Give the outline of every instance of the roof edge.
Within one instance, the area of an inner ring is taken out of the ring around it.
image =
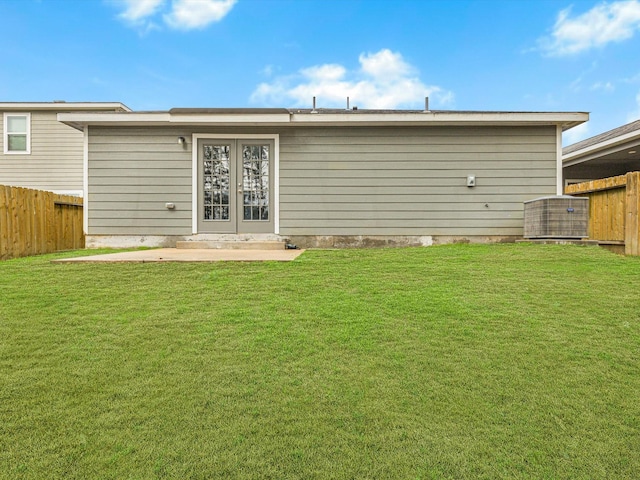
[[[468,126],[491,125],[560,125],[564,131],[588,120],[589,114],[585,112],[463,112],[449,111],[385,110],[356,111],[330,110],[319,111],[279,109],[181,109],[177,108],[169,111],[159,112],[90,112],[58,113],[58,121],[76,126],[83,125],[186,125],[186,124],[215,126],[220,125],[259,125],[334,126],[401,125],[411,126],[434,125]]]
[[[590,159],[595,154],[606,150],[615,149],[623,150],[629,147],[628,142],[640,141],[640,129],[603,140],[599,142],[586,144],[583,148],[566,152],[565,151],[568,147],[564,148],[562,158],[564,163],[572,162],[570,165],[574,165]],[[578,145],[583,142],[579,142],[573,145]],[[582,157],[586,157],[585,158],[581,160]]]
[[[105,111],[132,112],[131,108],[120,102],[77,102],[56,101],[52,102],[0,102],[0,110],[5,111],[18,111],[22,110],[35,111]]]
[[[588,147],[598,145],[610,140],[614,140],[630,134],[640,136],[640,120],[636,120],[634,121],[596,135],[567,146],[563,149],[563,153],[568,154],[582,150]]]
[[[173,115],[229,115],[266,114],[290,114],[289,110],[285,108],[172,108],[168,112]]]

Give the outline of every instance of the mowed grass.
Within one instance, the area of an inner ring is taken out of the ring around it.
[[[49,260],[77,253],[0,261],[0,478],[140,478],[373,479],[464,478],[640,478],[640,259],[618,256],[594,247],[516,245],[469,245],[373,250],[309,251],[292,263],[142,264],[52,264]]]

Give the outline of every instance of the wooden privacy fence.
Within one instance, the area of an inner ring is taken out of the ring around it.
[[[640,180],[640,172],[630,172],[625,175],[590,181],[572,185],[565,187],[565,194],[576,196],[587,196],[589,200],[589,239],[611,244],[624,244],[624,250],[626,255],[640,255],[640,192],[639,188]]]
[[[17,257],[41,254],[70,249],[84,248],[83,217],[83,198],[66,195],[60,195],[49,192],[16,187],[0,186],[0,260]]]

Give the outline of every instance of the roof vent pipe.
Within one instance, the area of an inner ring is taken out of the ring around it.
[[[316,110],[316,98],[314,95],[313,100],[313,107],[311,112],[309,113],[319,113]]]
[[[424,112],[429,112],[429,98],[427,95],[425,98],[425,105]]]
[[[347,98],[347,105],[346,110],[349,110],[350,108],[350,100],[349,96],[345,97]]]

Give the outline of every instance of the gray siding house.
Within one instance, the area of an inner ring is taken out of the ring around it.
[[[301,246],[328,246],[426,244],[455,241],[509,241],[523,235],[523,201],[562,193],[561,132],[587,120],[588,113],[569,113],[263,109],[174,109],[165,112],[59,113],[58,121],[83,131],[86,143],[85,224],[88,246],[175,245],[176,241],[223,238],[285,238]]]
[[[621,175],[634,171],[640,171],[640,119],[563,148],[563,172],[566,184],[598,179]]]
[[[83,194],[84,137],[83,133],[57,121],[57,114],[61,112],[100,111],[131,111],[120,103],[16,102],[0,103],[0,130],[2,134],[0,141],[0,185],[14,186],[53,191],[57,193],[79,195]]]

